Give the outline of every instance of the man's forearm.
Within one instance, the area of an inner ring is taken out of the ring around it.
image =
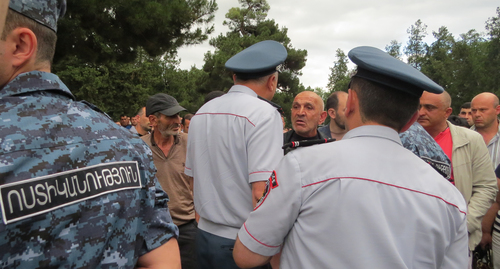
[[[256,205],[259,200],[262,196],[264,192],[267,182],[268,181],[257,181],[259,182],[255,182],[251,183],[252,187],[252,199],[253,207],[254,209]]]
[[[145,254],[138,259],[136,267],[138,269],[181,269],[181,265],[180,254],[178,244],[176,238],[171,238],[168,242],[157,248]]]

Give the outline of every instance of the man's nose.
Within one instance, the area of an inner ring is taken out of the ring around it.
[[[299,112],[298,110],[298,114],[303,115],[305,114],[305,108],[304,107],[300,107]]]
[[[420,107],[418,110],[418,115],[420,116],[425,114],[424,107]]]

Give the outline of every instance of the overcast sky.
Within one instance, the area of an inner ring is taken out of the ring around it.
[[[335,52],[339,47],[347,54],[349,50],[355,47],[365,45],[373,46],[383,50],[393,39],[405,45],[408,39],[407,29],[419,19],[427,26],[428,36],[425,41],[429,44],[433,42],[432,32],[437,31],[442,26],[446,26],[456,39],[462,34],[472,29],[482,33],[486,32],[485,23],[488,18],[496,16],[496,7],[500,5],[499,0],[377,0],[340,1],[318,0],[268,0],[270,7],[267,18],[274,19],[279,26],[288,28],[288,35],[294,48],[307,50],[308,54],[306,65],[302,70],[303,74],[300,78],[301,83],[305,86],[326,88],[331,67],[336,59]],[[180,68],[189,69],[192,65],[202,69],[204,63],[203,58],[206,52],[214,49],[206,42],[202,44],[181,48],[178,54],[181,61]],[[217,0],[219,8],[215,15],[214,23],[215,29],[213,36],[229,31],[222,23],[228,10],[232,7],[240,7],[238,0]]]

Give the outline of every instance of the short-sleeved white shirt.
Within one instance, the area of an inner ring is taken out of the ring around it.
[[[427,164],[402,146],[397,132],[387,127],[379,126],[362,126],[349,131],[341,141],[298,149],[286,155],[277,167],[269,191],[251,214],[237,235],[242,243],[253,252],[270,257],[283,248],[280,268],[384,268],[468,268],[468,242],[466,220],[466,203],[457,189]]]
[[[227,94],[214,99],[204,105],[191,120],[188,141],[185,173],[194,178],[194,197],[195,209],[201,217],[199,228],[213,234],[231,239],[235,239],[239,229],[253,209],[252,200],[251,183],[259,181],[266,181],[283,156],[283,152],[281,148],[283,144],[282,123],[280,115],[276,108],[267,102],[258,98],[257,94],[249,88],[241,85],[234,85]]]

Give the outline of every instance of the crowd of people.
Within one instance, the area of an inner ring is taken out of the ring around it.
[[[440,86],[416,69],[376,48],[356,47],[347,55],[357,67],[347,90],[332,93],[325,102],[315,92],[305,91],[295,95],[291,110],[292,129],[285,129],[282,109],[271,101],[277,89],[279,76],[278,67],[287,59],[287,51],[282,44],[270,40],[259,42],[236,54],[226,62],[226,68],[232,71],[234,84],[228,92],[214,91],[206,96],[204,105],[194,114],[188,113],[173,96],[163,93],[154,94],[133,116],[122,115],[117,123],[93,105],[76,100],[68,88],[50,69],[55,46],[58,18],[65,13],[65,0],[10,0],[0,48],[3,69],[0,73],[0,119],[0,267],[5,268],[223,268],[471,268],[479,253],[492,248],[494,268],[500,268],[500,199],[497,182],[500,175],[500,99],[493,93],[485,92],[477,95],[453,117],[451,105],[452,97]]]

